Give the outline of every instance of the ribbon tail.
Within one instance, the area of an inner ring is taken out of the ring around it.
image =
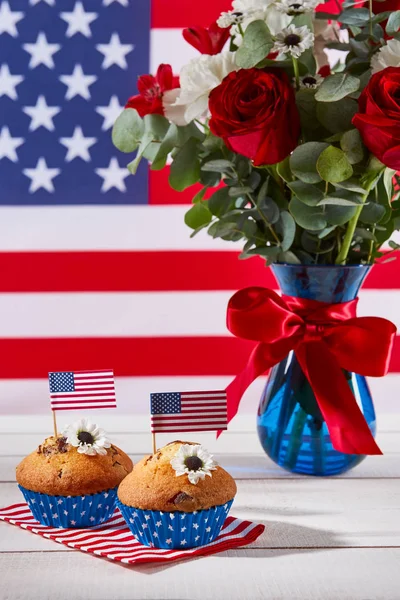
[[[275,362],[269,363],[265,358],[265,345],[261,343],[255,347],[250,356],[245,367],[226,388],[227,396],[227,418],[228,424],[238,412],[241,399],[246,390],[254,380],[271,368]],[[222,432],[222,429],[217,432],[217,439]]]
[[[296,355],[302,368],[308,379],[328,428],[332,441],[333,446],[337,451],[348,454],[380,455],[382,453],[375,441],[366,421],[346,380],[342,369],[324,341],[316,340],[300,345],[296,350]]]

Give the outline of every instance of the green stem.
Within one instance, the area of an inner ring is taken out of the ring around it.
[[[244,37],[244,33],[241,23],[238,23],[238,28],[239,32],[242,36],[243,37]]]
[[[296,90],[299,90],[300,84],[300,80],[299,65],[297,60],[298,59],[293,56],[292,55],[292,60],[295,77],[296,85]]]
[[[372,0],[369,0],[368,4],[369,10],[369,34],[372,38],[373,32],[373,28],[372,23],[373,13]]]
[[[380,171],[378,177],[376,175],[369,181],[365,190],[365,193],[362,198],[362,203],[358,206],[354,215],[348,224],[341,249],[338,255],[336,260],[336,264],[340,264],[345,265],[347,260],[348,255],[356,227],[364,205],[374,184],[375,184],[381,173]]]

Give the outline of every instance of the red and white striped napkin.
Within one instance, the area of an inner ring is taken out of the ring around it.
[[[126,564],[134,564],[152,562],[171,562],[189,558],[213,554],[250,544],[256,540],[264,530],[264,525],[254,523],[250,521],[243,521],[232,516],[228,516],[218,538],[213,542],[205,546],[184,550],[175,550],[151,548],[145,547],[136,541],[118,510],[106,524],[92,528],[84,529],[65,529],[43,526],[34,519],[26,503],[20,503],[0,510],[0,519],[44,537],[78,550]]]

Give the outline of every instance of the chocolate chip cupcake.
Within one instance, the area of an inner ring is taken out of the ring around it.
[[[137,463],[133,471],[123,480],[118,489],[117,505],[136,539],[147,546],[163,548],[187,548],[204,545],[213,541],[219,534],[233,501],[237,489],[234,479],[214,461],[212,456],[198,443],[175,441],[162,448],[155,454],[147,456]]]
[[[42,524],[53,527],[81,528],[94,526],[103,523],[111,517],[115,509],[117,487],[133,468],[132,460],[117,447],[110,443],[103,430],[83,419],[66,429],[62,435],[49,437],[33,452],[21,461],[16,470],[16,479],[34,517]]]

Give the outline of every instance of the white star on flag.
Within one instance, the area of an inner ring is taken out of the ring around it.
[[[24,13],[20,11],[11,11],[8,1],[3,1],[0,6],[0,34],[7,33],[13,37],[18,37],[18,31],[16,25],[20,20],[24,18]]]
[[[54,64],[53,55],[61,49],[61,45],[59,44],[48,43],[46,36],[44,32],[40,32],[35,43],[31,43],[23,44],[23,49],[32,55],[29,64],[29,68],[33,69],[42,64],[53,70]]]
[[[18,162],[18,158],[16,150],[19,146],[23,144],[25,140],[22,138],[17,137],[13,138],[10,134],[9,127],[3,126],[0,133],[0,159],[7,158],[13,162]]]
[[[72,137],[69,138],[65,137],[59,139],[60,143],[65,146],[68,150],[67,154],[65,158],[66,162],[69,162],[78,157],[87,162],[91,162],[91,157],[89,152],[89,148],[96,143],[97,139],[93,137],[85,137],[81,127],[77,126],[74,130]]]
[[[29,190],[30,193],[33,193],[39,189],[42,188],[53,194],[54,190],[54,186],[52,180],[55,177],[60,174],[61,170],[56,168],[48,168],[44,157],[40,157],[35,168],[29,168],[23,169],[23,174],[30,178],[31,182]]]
[[[89,87],[97,80],[97,76],[93,75],[85,75],[80,64],[76,64],[71,75],[61,75],[59,80],[68,87],[65,98],[69,101],[77,95],[79,95],[88,101],[91,97]]]
[[[128,6],[128,0],[103,0],[103,4],[104,6],[108,6],[115,1],[116,1],[120,4],[125,7]]]
[[[99,106],[95,109],[97,113],[101,115],[104,119],[102,126],[102,130],[105,131],[113,127],[116,120],[121,113],[124,109],[124,106],[120,104],[117,96],[113,95],[110,99],[109,106]]]
[[[98,18],[98,13],[92,12],[85,12],[82,2],[76,2],[72,12],[61,12],[60,17],[69,25],[65,34],[68,39],[78,33],[79,33],[88,38],[92,36],[90,25],[92,22]]]
[[[24,80],[24,77],[20,75],[12,75],[7,64],[2,64],[0,71],[0,97],[6,95],[13,100],[16,100],[18,96],[15,88]]]
[[[124,192],[126,191],[126,186],[124,180],[130,175],[127,168],[121,168],[116,157],[112,157],[109,164],[108,168],[99,168],[95,169],[96,174],[103,178],[103,183],[101,189],[104,193],[114,187],[118,189],[119,191]]]
[[[107,69],[114,64],[123,69],[127,69],[128,65],[126,59],[126,55],[130,53],[134,49],[134,45],[130,44],[122,44],[117,33],[112,33],[109,44],[97,44],[96,49],[104,55],[102,66],[103,69]]]
[[[55,0],[43,0],[45,2],[50,6],[54,6],[55,4]],[[42,1],[42,0],[30,0],[30,4],[34,6],[38,4],[38,3]]]
[[[61,111],[61,107],[52,107],[47,105],[45,97],[46,96],[40,95],[35,106],[29,106],[23,107],[23,112],[32,118],[29,128],[30,131],[34,131],[42,126],[50,131],[54,131],[55,127],[52,119]]]

